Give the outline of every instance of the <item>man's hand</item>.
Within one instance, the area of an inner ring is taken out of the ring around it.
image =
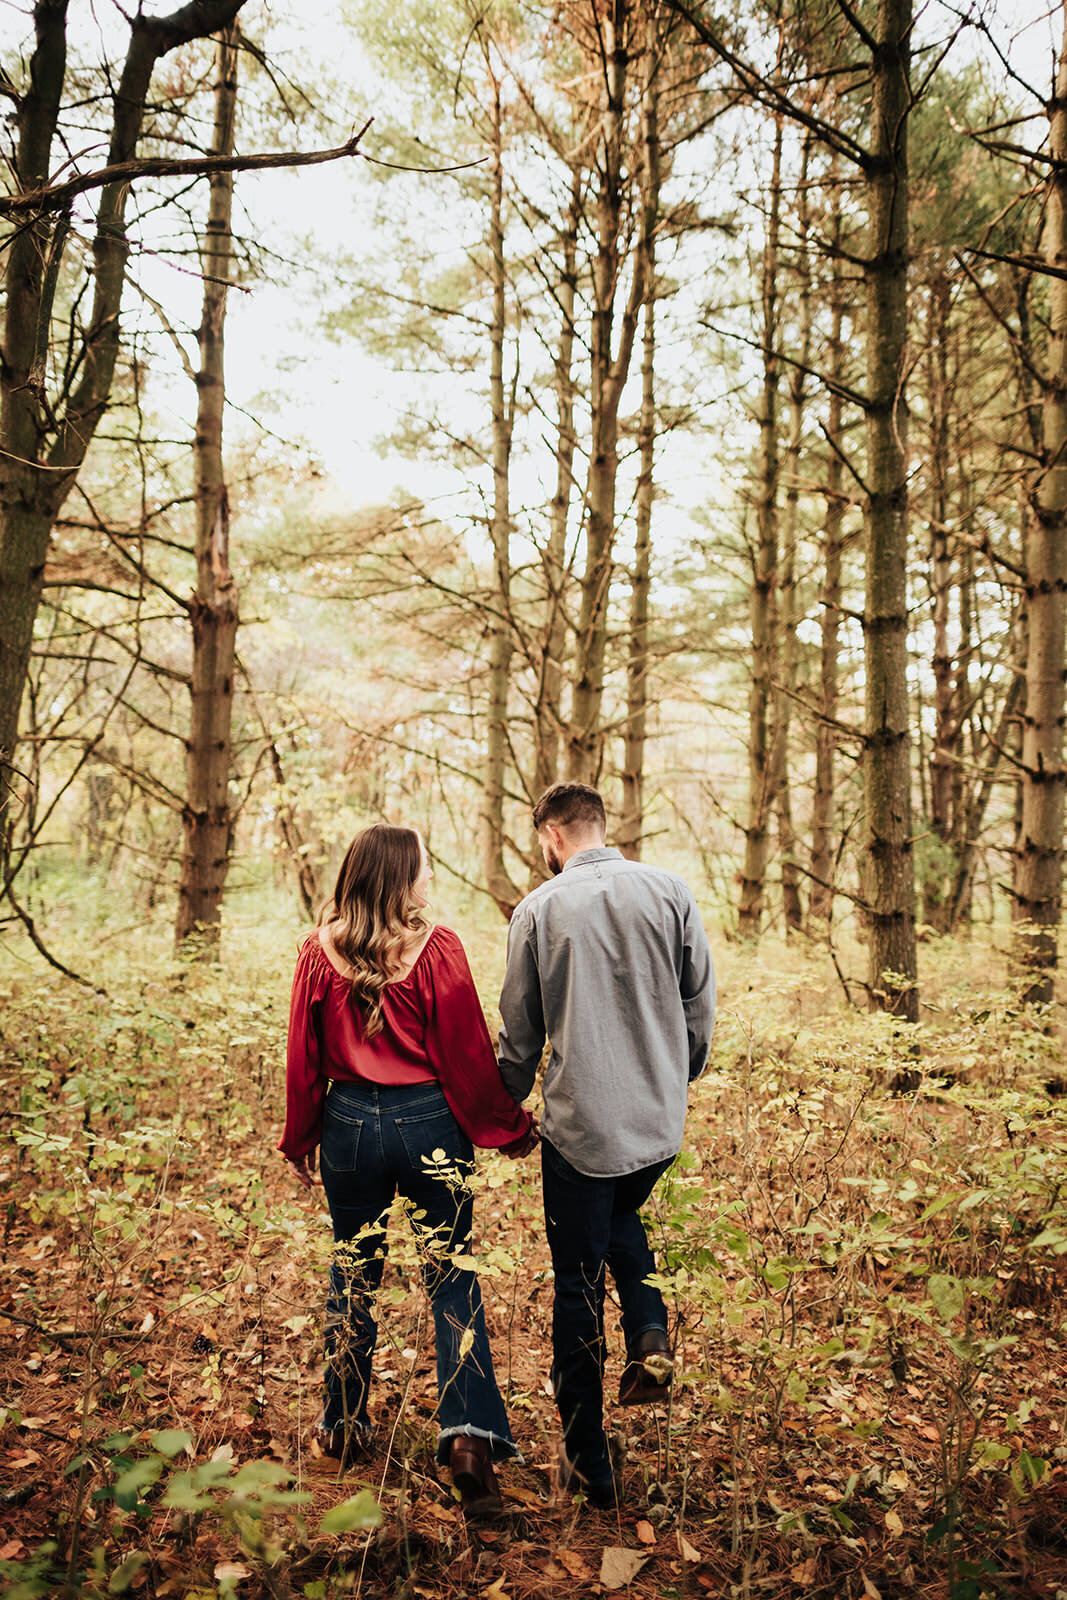
[[[316,1152],[314,1148],[302,1156],[296,1159],[285,1158],[289,1167],[303,1188],[310,1191],[319,1184],[315,1176],[316,1160]]]
[[[522,1158],[536,1148],[540,1141],[539,1127],[535,1121],[531,1121],[531,1125],[528,1131],[510,1144],[503,1147],[501,1153],[513,1159]]]

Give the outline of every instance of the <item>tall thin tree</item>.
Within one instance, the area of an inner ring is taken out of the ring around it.
[[[234,667],[238,614],[238,592],[229,561],[230,505],[223,453],[225,397],[225,315],[234,266],[232,222],[233,172],[219,171],[210,176],[208,216],[201,248],[203,283],[202,314],[198,337],[200,366],[196,376],[198,403],[194,450],[197,578],[189,609],[192,632],[191,713],[186,752],[186,798],[182,813],[183,843],[175,934],[180,943],[195,933],[201,937],[200,950],[207,953],[217,941],[221,922],[222,900],[229,864],[233,821],[230,797]],[[237,98],[237,29],[231,24],[217,39],[214,126],[211,153],[224,158],[233,154]]]

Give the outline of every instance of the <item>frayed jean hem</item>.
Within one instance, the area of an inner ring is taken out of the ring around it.
[[[490,1446],[490,1456],[494,1462],[513,1459],[520,1465],[525,1464],[518,1446],[514,1442],[488,1430],[468,1424],[444,1429],[439,1436],[436,1458],[438,1465],[448,1466],[451,1440],[458,1436],[465,1436],[481,1438],[487,1440]]]

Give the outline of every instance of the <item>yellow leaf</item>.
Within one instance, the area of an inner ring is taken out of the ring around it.
[[[502,1575],[483,1591],[484,1600],[509,1600],[507,1592],[505,1588],[505,1579]]]
[[[899,1516],[894,1510],[890,1509],[885,1516],[885,1525],[888,1532],[894,1537],[899,1537],[903,1534],[904,1530],[903,1524]]]
[[[870,1600],[882,1600],[881,1592],[871,1581],[865,1573],[861,1572],[860,1574],[864,1589],[864,1595]]]
[[[459,1349],[459,1360],[462,1361],[467,1357],[473,1347],[475,1336],[474,1330],[471,1326],[464,1330],[461,1339]]]

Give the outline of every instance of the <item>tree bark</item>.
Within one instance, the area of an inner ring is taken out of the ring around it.
[[[768,826],[774,789],[774,761],[771,722],[772,693],[777,651],[778,503],[779,457],[778,453],[779,321],[777,284],[781,197],[782,117],[775,117],[772,166],[761,276],[763,365],[757,500],[757,535],[750,606],[752,673],[749,694],[748,764],[749,768],[747,821],[738,915],[739,935],[753,938],[760,932],[769,844]]]
[[[911,95],[909,76],[910,0],[879,0],[872,60],[871,140],[866,169],[869,240],[865,270],[867,321],[867,477],[864,633],[866,670],[864,775],[866,890],[869,944],[868,988],[871,1004],[916,1022],[918,1005],[907,660],[907,555],[908,499],[906,463],[907,409],[904,390],[907,340],[908,198],[907,126]]]
[[[577,630],[571,725],[568,738],[567,770],[570,780],[596,783],[601,763],[603,736],[600,723],[604,683],[604,665],[615,534],[615,503],[618,460],[618,412],[646,291],[640,250],[636,253],[629,295],[622,315],[617,350],[614,341],[615,305],[619,289],[623,206],[622,130],[628,59],[629,0],[609,0],[599,24],[604,90],[597,213],[597,249],[593,267],[593,309],[591,331],[591,446],[587,496],[586,551]]]
[[[67,232],[67,218],[61,210],[54,224],[31,215],[6,252],[4,359],[0,380],[0,847],[5,850],[10,834],[19,717],[52,525],[74,483],[108,400],[120,344],[120,311],[129,249],[124,229],[129,182],[116,180],[100,189],[92,264],[93,302],[79,357],[71,366],[80,374],[75,390],[48,400],[46,382],[52,304]],[[115,97],[108,166],[130,161],[137,151],[153,69],[161,57],[185,42],[211,34],[230,23],[245,0],[198,0],[163,18],[132,17],[127,55]],[[34,10],[36,37],[28,89],[18,110],[17,193],[28,194],[46,185],[58,123],[66,67],[66,0],[37,0]]]
[[[800,474],[802,458],[806,375],[811,363],[811,278],[808,235],[809,219],[808,177],[810,161],[810,139],[804,138],[797,205],[798,252],[798,364],[791,369],[789,381],[789,426],[785,454],[785,492],[779,589],[779,621],[778,682],[774,699],[774,768],[775,803],[784,921],[787,934],[803,929],[803,911],[792,804],[790,744],[793,699],[797,678],[797,624],[796,559],[800,520]]]
[[[208,217],[201,252],[204,286],[199,340],[198,405],[194,452],[195,474],[197,585],[189,608],[193,639],[190,730],[186,746],[186,798],[182,813],[183,842],[175,933],[179,945],[195,934],[198,954],[210,955],[218,941],[234,821],[229,798],[235,645],[238,622],[238,594],[229,561],[230,506],[223,459],[225,392],[225,318],[229,285],[233,277],[232,172],[219,172],[210,178]],[[237,92],[237,32],[232,26],[219,37],[216,50],[217,75],[212,153],[225,157],[233,153]]]
[[[490,529],[493,565],[493,588],[489,603],[487,743],[481,814],[483,874],[491,897],[506,917],[523,897],[511,879],[504,862],[504,794],[508,747],[508,704],[513,647],[511,623],[511,559],[510,464],[514,409],[513,396],[509,401],[504,378],[504,355],[507,325],[505,260],[504,255],[502,107],[499,81],[492,77],[493,96],[490,195],[490,266],[492,294],[490,381],[493,481],[493,503]]]
[[[1041,412],[1042,434],[1040,464],[1033,489],[1026,552],[1026,596],[1027,612],[1026,689],[1022,741],[1021,821],[1014,886],[1018,922],[1014,941],[1014,959],[1026,983],[1026,996],[1033,1004],[1052,1001],[1062,900],[1064,800],[1067,772],[1064,763],[1065,598],[1067,594],[1067,278],[1051,276],[1048,281],[1049,333]],[[1055,91],[1049,109],[1051,166],[1045,206],[1044,260],[1061,273],[1067,268],[1067,26],[1057,69]]]
[[[556,452],[556,487],[550,507],[549,537],[542,555],[545,591],[541,657],[534,714],[535,745],[533,794],[538,796],[558,778],[561,751],[563,660],[567,634],[564,594],[567,567],[566,542],[574,480],[575,433],[574,412],[576,387],[573,366],[577,280],[577,242],[582,200],[582,168],[576,157],[571,172],[571,198],[560,246],[563,266],[557,296],[560,318],[559,346],[555,361],[557,417]]]
[[[843,529],[846,499],[843,487],[843,404],[841,389],[845,366],[844,338],[845,286],[842,274],[840,205],[835,204],[832,239],[835,247],[833,274],[830,287],[831,315],[828,356],[829,396],[826,429],[830,447],[826,479],[820,633],[819,702],[821,715],[816,728],[816,755],[812,823],[810,918],[826,934],[833,916],[834,834],[834,774],[837,739],[839,634],[841,614]],[[830,183],[833,191],[838,177],[835,163],[831,166]]]
[[[949,419],[948,322],[950,300],[948,279],[938,270],[928,284],[927,385],[929,415],[930,511],[929,531],[934,695],[934,730],[929,762],[929,824],[932,835],[947,848],[953,833],[953,793],[959,730],[954,682],[954,666],[949,634],[953,559],[948,523]],[[943,867],[943,855],[927,874],[923,887],[923,919],[938,932],[947,932],[950,910],[948,898],[951,879]]]
[[[629,625],[629,654],[627,664],[627,717],[623,742],[622,809],[616,836],[618,847],[628,859],[640,860],[644,815],[644,765],[647,731],[648,682],[650,669],[649,614],[656,423],[655,396],[655,238],[660,192],[660,150],[658,120],[658,92],[655,80],[659,60],[653,20],[649,14],[646,29],[647,76],[643,100],[643,140],[644,162],[641,233],[638,248],[644,258],[641,269],[647,285],[642,344],[642,397],[639,430],[639,474],[636,491],[636,528]]]

